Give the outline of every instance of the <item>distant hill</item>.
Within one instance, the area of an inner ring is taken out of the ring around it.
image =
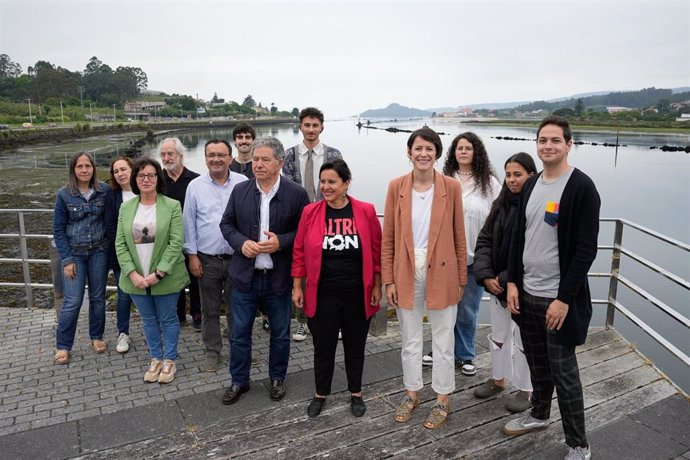
[[[580,97],[586,107],[605,106],[616,106],[640,109],[655,105],[662,99],[667,99],[671,102],[680,101],[690,98],[690,92],[675,91],[684,89],[683,88],[671,89],[664,89],[651,87],[637,91],[615,92],[584,97]],[[537,101],[516,107],[517,110],[524,111],[531,111],[543,109],[550,110],[556,110],[562,108],[573,108],[577,101],[578,97],[571,97],[571,98],[552,101]]]
[[[602,98],[598,100],[620,100],[621,97],[613,95],[626,95],[625,98],[633,93],[638,93],[641,91],[625,91],[625,92],[609,90],[610,91],[598,91],[594,92],[580,93],[565,97],[556,98],[544,101],[520,101],[470,104],[453,107],[449,106],[432,108],[427,108],[426,111],[439,113],[448,112],[454,112],[464,108],[470,108],[474,110],[485,109],[491,110],[516,108],[533,104],[540,106],[534,110],[541,108],[555,109],[565,107],[572,107],[578,98],[582,98],[586,106],[601,105],[625,105],[617,103],[598,104],[588,103],[588,98],[596,98],[598,96],[603,96],[612,95],[611,98]],[[680,87],[662,91],[670,91],[670,93],[665,93],[671,100],[673,95],[690,92],[690,87]],[[647,104],[645,106],[656,104],[662,96],[657,99]]]
[[[361,113],[360,116],[369,118],[378,117],[391,117],[396,118],[419,117],[426,117],[431,116],[433,112],[423,110],[399,105],[396,103],[391,103],[386,108],[378,109],[371,109]]]

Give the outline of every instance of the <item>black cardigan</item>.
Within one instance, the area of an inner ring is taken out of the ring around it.
[[[498,278],[499,283],[504,290],[497,298],[506,301],[507,270],[508,260],[499,260],[499,249],[501,246],[501,241],[506,238],[510,239],[511,235],[506,227],[510,225],[510,220],[515,219],[518,205],[514,204],[505,204],[495,209],[488,217],[477,239],[473,264],[473,271],[477,284],[484,287],[484,280],[488,278]]]
[[[557,232],[559,256],[560,280],[557,298],[569,306],[568,313],[562,327],[556,336],[559,343],[569,346],[582,345],[585,341],[592,314],[592,306],[587,274],[596,256],[599,225],[600,197],[592,180],[576,167],[565,187],[560,201]],[[521,294],[524,269],[522,257],[524,251],[526,222],[525,212],[526,206],[540,173],[526,182],[522,189],[519,213],[512,240],[508,268],[508,281],[516,283]],[[512,318],[520,325],[520,314]]]

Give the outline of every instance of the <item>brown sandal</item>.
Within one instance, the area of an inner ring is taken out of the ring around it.
[[[448,403],[444,404],[438,402],[434,405],[425,422],[424,427],[428,429],[436,429],[444,425],[447,419],[449,413],[451,409],[450,400]]]
[[[413,410],[419,406],[420,402],[419,398],[412,398],[408,395],[406,393],[396,410],[395,417],[394,417],[396,422],[403,423],[409,421],[412,415]]]
[[[92,347],[94,351],[98,354],[100,354],[104,353],[107,349],[107,343],[102,340],[92,340]]]
[[[55,352],[54,359],[54,363],[57,365],[61,365],[68,364],[70,359],[69,352],[66,350],[58,350]]]

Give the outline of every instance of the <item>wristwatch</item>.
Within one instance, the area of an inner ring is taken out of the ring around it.
[[[155,272],[155,277],[159,280],[163,280],[164,276],[163,277],[157,269]]]

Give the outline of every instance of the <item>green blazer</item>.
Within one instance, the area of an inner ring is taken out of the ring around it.
[[[159,193],[156,199],[156,234],[151,263],[151,272],[156,269],[167,274],[160,282],[151,287],[151,295],[165,295],[181,291],[190,281],[182,252],[182,246],[184,239],[183,221],[180,203]],[[121,269],[119,285],[124,292],[130,294],[146,295],[146,291],[135,287],[128,276],[133,270],[143,275],[143,271],[132,236],[133,221],[141,198],[137,196],[122,203],[119,214],[115,244],[116,253]]]

